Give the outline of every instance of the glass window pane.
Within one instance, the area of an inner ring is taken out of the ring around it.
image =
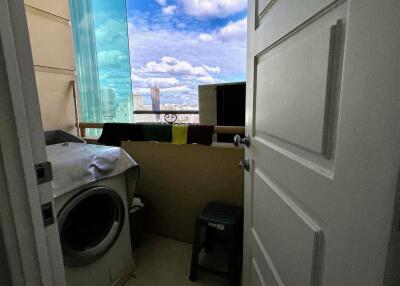
[[[81,120],[85,122],[133,122],[133,116],[131,76],[130,60],[125,0],[70,0],[71,14],[75,47],[75,51],[81,107]]]

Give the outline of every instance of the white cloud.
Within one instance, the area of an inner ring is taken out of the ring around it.
[[[170,94],[162,93],[162,102],[181,102],[184,95],[192,105],[198,103],[198,84],[214,83],[213,78],[215,82],[238,81],[243,80],[246,69],[246,45],[245,36],[240,40],[234,37],[228,38],[228,33],[224,32],[224,40],[219,33],[222,28],[209,33],[214,39],[205,43],[199,39],[199,29],[189,29],[193,25],[189,22],[173,22],[170,17],[157,18],[155,22],[153,13],[143,13],[138,11],[129,15],[129,27],[130,47],[132,63],[132,73],[143,78],[175,78],[180,82],[170,86],[158,84],[162,88],[185,85],[190,90],[171,92]],[[133,81],[133,90],[146,97],[146,102],[149,103],[150,84],[141,82]]]
[[[167,4],[166,0],[156,0],[157,3],[162,6],[166,6]]]
[[[210,75],[209,76],[199,77],[196,79],[203,84],[208,84],[215,83],[218,81],[215,78]]]
[[[185,93],[189,93],[191,92],[191,88],[187,85],[179,85],[179,86],[163,88],[160,88],[160,94],[162,98],[165,95],[172,95]],[[147,96],[151,94],[151,87],[141,87],[139,88],[134,88],[133,91],[136,94],[142,95],[143,96]]]
[[[171,15],[175,14],[175,12],[177,8],[177,6],[175,5],[169,5],[171,6],[164,7],[162,10],[163,14],[167,15]]]
[[[243,11],[247,6],[247,0],[178,0],[182,5],[185,12],[190,15],[200,18],[208,18],[213,17],[224,18],[230,15]]]
[[[180,85],[180,86],[165,88],[161,88],[160,91],[161,95],[163,93],[179,93],[188,92],[192,89],[186,85]]]
[[[147,73],[151,72],[164,73],[169,73],[181,75],[207,76],[211,73],[216,73],[220,72],[220,67],[210,67],[205,65],[201,66],[194,66],[190,63],[186,61],[176,59],[175,57],[163,56],[160,62],[152,61],[146,63],[145,67],[143,67],[138,71]]]
[[[220,67],[210,67],[206,65],[204,65],[204,67],[208,72],[213,73],[220,73],[221,71]]]
[[[231,21],[224,27],[219,30],[218,34],[220,38],[225,39],[231,39],[233,38],[238,39],[242,39],[246,36],[247,30],[247,16],[246,18],[239,20],[235,22]]]
[[[218,40],[226,42],[227,41],[239,40],[240,41],[245,41],[247,32],[247,17],[243,18],[243,19],[236,21],[235,22],[231,21],[225,26],[221,28],[216,31],[209,33],[204,33],[200,34],[199,39],[200,41],[205,42],[209,42],[214,40]]]
[[[137,72],[133,71],[132,72],[132,81],[135,83],[145,87],[156,85],[159,87],[168,87],[175,86],[179,84],[179,80],[177,78],[173,77],[148,77],[144,78],[137,75]]]
[[[208,42],[213,40],[214,38],[211,34],[203,33],[202,32],[199,36],[199,40],[203,42]]]

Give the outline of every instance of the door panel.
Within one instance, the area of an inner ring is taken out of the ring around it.
[[[274,0],[257,0],[257,13],[258,17],[262,17],[261,15],[266,12],[267,8],[268,6],[269,8],[272,3],[273,5]]]
[[[249,272],[257,273],[258,280],[265,282],[265,285],[272,286],[279,286],[284,285],[278,272],[272,260],[263,245],[260,238],[253,228],[250,229],[249,245],[251,245],[251,250],[250,248],[251,255],[244,258],[248,259],[248,264],[251,265]]]
[[[257,7],[251,8],[249,7],[249,12],[254,13],[253,9],[258,10],[259,14],[254,19],[256,29],[254,31],[256,40],[254,50],[255,54],[259,54],[277,41],[298,29],[302,28],[306,24],[307,20],[313,20],[313,19],[321,16],[320,14],[330,10],[344,1],[340,0],[333,1],[331,0],[306,0],[302,1],[292,0],[273,0],[268,2],[264,0],[259,0],[260,9]],[[265,4],[266,9],[260,10]]]
[[[253,259],[252,262],[253,268],[252,266],[251,275],[251,286],[278,286],[278,284],[270,284],[272,283],[266,284],[264,281],[262,277],[261,271],[255,259]]]
[[[253,204],[252,208],[253,212],[252,234],[258,236],[260,241],[271,259],[274,263],[276,269],[285,285],[313,285],[313,277],[317,263],[321,255],[320,247],[321,241],[321,228],[291,200],[285,196],[281,189],[268,178],[255,166],[254,177]]]
[[[387,72],[381,67],[379,71],[385,75],[376,73],[375,66],[380,66],[382,57],[388,60],[380,50],[395,53],[394,42],[388,45],[381,33],[386,30],[391,31],[396,12],[391,12],[395,2],[380,5],[373,1],[331,1],[249,0],[246,129],[252,142],[246,150],[246,156],[251,162],[250,170],[245,175],[245,221],[243,285],[328,286],[378,286],[383,279],[383,266],[393,211],[383,208],[394,199],[397,169],[391,168],[399,162],[385,150],[396,151],[395,128],[392,124],[396,111],[388,102],[395,99],[394,89],[387,90],[379,102],[377,90],[385,86],[387,76],[393,80],[393,66]],[[385,171],[376,165],[376,160],[387,167]],[[363,86],[369,86],[376,92],[371,92]],[[391,15],[390,21],[381,15]],[[371,34],[366,27],[375,32]]]
[[[284,44],[257,57],[257,71],[255,77],[257,85],[255,93],[256,106],[266,106],[263,110],[255,114],[255,124],[256,134],[261,133],[268,134],[297,145],[320,154],[325,154],[326,150],[325,145],[325,122],[326,114],[329,110],[327,103],[329,99],[327,92],[328,80],[332,78],[328,71],[330,56],[332,32],[331,27],[325,27],[319,31],[310,35],[301,33],[296,37],[288,39]]]

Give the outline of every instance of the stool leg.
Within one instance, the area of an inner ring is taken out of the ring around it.
[[[189,279],[191,281],[196,281],[197,279],[197,275],[198,261],[200,248],[201,238],[201,228],[200,221],[196,220],[194,236],[192,248],[192,252],[191,265]]]
[[[216,235],[215,230],[214,228],[207,226],[206,230],[205,245],[205,249],[204,247],[205,252],[210,252],[212,251],[214,247],[215,235]]]

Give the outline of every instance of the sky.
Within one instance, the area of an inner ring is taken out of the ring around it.
[[[155,84],[161,89],[161,103],[198,104],[198,85],[211,83],[245,81],[246,59],[246,48],[247,0],[127,0],[128,28],[133,92],[147,97],[145,102],[149,103],[150,87]]]
[[[150,87],[156,85],[161,89],[161,103],[174,103],[196,105],[198,101],[198,85],[211,83],[244,81],[246,66],[246,29],[247,0],[126,0],[113,0],[93,0],[93,9],[99,77],[101,86],[113,88],[118,99],[130,97],[132,93],[144,96],[145,103],[150,104]]]

